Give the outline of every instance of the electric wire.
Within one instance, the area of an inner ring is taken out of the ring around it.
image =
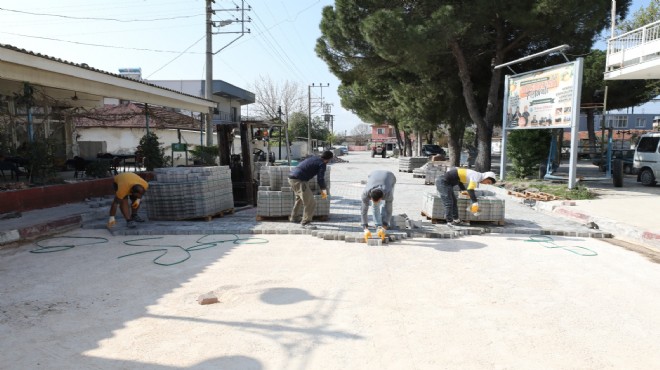
[[[0,11],[12,12],[17,13],[31,15],[41,16],[45,16],[69,19],[78,20],[112,21],[125,23],[132,22],[149,22],[170,20],[191,18],[203,16],[206,14],[200,14],[179,16],[159,18],[145,19],[121,19],[115,18],[93,17],[79,17],[63,15],[59,14],[41,13],[30,12],[11,9],[4,8],[0,8]]]
[[[164,50],[144,48],[136,48],[116,46],[98,44],[79,42],[59,39],[41,36],[36,36],[7,32],[0,32],[1,33],[30,38],[42,39],[46,40],[62,42],[81,45],[99,47],[128,50],[145,51],[163,53],[183,53],[179,51]],[[199,52],[186,52],[186,54],[204,54]],[[196,43],[200,41],[198,40]]]

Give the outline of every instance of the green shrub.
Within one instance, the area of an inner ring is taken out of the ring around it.
[[[110,173],[110,168],[111,164],[110,160],[98,159],[97,160],[89,162],[85,168],[85,175],[89,177],[98,178],[102,178],[109,177],[111,172]]]
[[[547,159],[549,152],[551,137],[551,131],[547,129],[533,129],[529,130],[514,130],[509,133],[507,144],[507,154],[512,163],[513,167],[511,171],[514,177],[521,178],[538,174],[539,164],[543,162]]]
[[[197,146],[193,149],[189,150],[192,155],[192,159],[195,161],[199,161],[202,165],[213,166],[217,165],[217,159],[219,154],[219,150],[217,146]]]
[[[164,167],[166,161],[165,156],[165,149],[160,145],[162,145],[158,140],[158,136],[154,133],[151,132],[146,134],[141,138],[140,143],[140,150],[138,150],[142,153],[144,160],[144,165],[147,171],[152,171],[156,168]]]

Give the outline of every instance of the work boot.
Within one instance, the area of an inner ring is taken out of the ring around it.
[[[316,226],[311,224],[312,223],[304,223],[300,225],[303,227],[301,228],[308,230],[316,230],[317,228]]]
[[[463,224],[463,223],[460,219],[457,219],[450,221],[446,224],[449,226],[462,226]]]
[[[140,222],[141,223],[146,221],[137,214],[133,214],[131,220],[136,222]]]
[[[132,229],[136,228],[137,226],[136,222],[133,220],[128,220],[127,223],[127,228]]]

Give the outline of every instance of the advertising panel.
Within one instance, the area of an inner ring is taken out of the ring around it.
[[[576,68],[575,63],[571,62],[546,69],[510,77],[508,81],[508,98],[505,102],[506,120],[506,129],[569,128],[572,120],[575,100],[574,94],[580,90],[574,88]]]

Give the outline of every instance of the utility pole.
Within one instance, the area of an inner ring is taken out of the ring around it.
[[[321,96],[319,100],[321,107],[323,106],[323,102],[322,91],[323,87],[329,87],[329,83],[316,85],[313,83],[310,85],[308,85],[308,153],[310,156],[313,152],[311,142],[312,109],[311,88],[314,87],[319,87],[321,90]]]
[[[208,100],[212,100],[213,68],[212,59],[213,55],[212,50],[212,28],[213,24],[212,19],[214,12],[212,8],[212,4],[215,0],[206,0],[206,67],[205,90],[205,98]],[[214,108],[210,107],[206,115],[206,130],[207,134],[206,141],[208,146],[212,146],[212,119],[214,112]]]
[[[212,57],[240,38],[246,33],[250,33],[250,29],[245,29],[245,22],[252,22],[249,17],[245,18],[245,10],[251,11],[250,5],[246,10],[244,5],[245,1],[242,1],[242,6],[229,9],[212,9],[212,5],[216,0],[206,0],[206,68],[205,91],[205,98],[209,100],[213,100],[213,64]],[[230,42],[215,52],[213,52],[212,38],[213,34],[225,34],[228,33],[239,33],[240,35]],[[232,19],[222,20],[218,22],[213,22],[212,17],[216,11],[241,11],[241,19],[235,17]],[[206,118],[207,142],[207,146],[213,145],[213,138],[212,121],[214,113],[214,108],[210,108]],[[233,23],[241,23],[241,30],[233,32],[213,32],[213,26],[223,27]]]

